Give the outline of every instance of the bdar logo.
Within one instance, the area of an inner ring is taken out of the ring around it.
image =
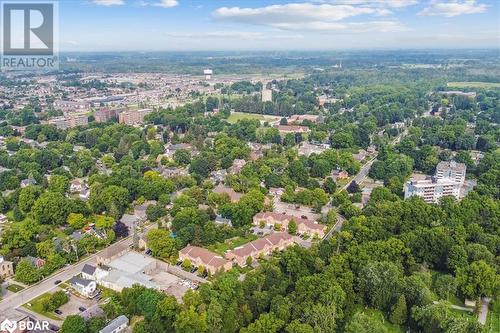
[[[17,327],[17,323],[15,322],[10,321],[9,319],[5,319],[0,325],[0,331],[6,331],[11,333],[15,331]]]

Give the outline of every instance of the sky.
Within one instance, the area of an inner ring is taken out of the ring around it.
[[[305,1],[283,0],[59,0],[59,38],[61,51],[151,51],[302,50],[394,49],[457,48],[500,48],[500,0],[313,0]]]

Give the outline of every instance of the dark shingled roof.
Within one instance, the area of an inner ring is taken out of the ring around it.
[[[88,264],[85,264],[82,269],[82,273],[88,274],[89,275],[93,275],[96,269],[96,267]]]

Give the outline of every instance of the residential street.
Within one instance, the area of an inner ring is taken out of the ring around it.
[[[51,290],[56,286],[55,281],[60,280],[64,282],[80,272],[84,264],[96,265],[96,256],[107,249],[117,247],[123,244],[132,245],[132,237],[130,236],[120,241],[113,244],[106,248],[73,265],[64,268],[56,274],[53,275],[43,280],[39,283],[25,289],[17,293],[11,295],[7,297],[0,302],[0,322],[7,318],[11,320],[21,317],[26,314],[18,311],[16,309],[30,300],[43,294]]]

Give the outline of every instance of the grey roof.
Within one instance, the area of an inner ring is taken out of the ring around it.
[[[22,185],[35,185],[37,183],[35,179],[27,178],[29,179],[23,179],[21,182]]]
[[[154,262],[154,259],[136,252],[128,252],[120,257],[115,259],[108,263],[109,267],[113,268],[132,274],[143,272],[146,268]]]
[[[75,231],[69,236],[73,239],[77,241],[81,239],[83,237],[83,233],[82,235],[81,231]]]
[[[114,330],[121,326],[125,324],[128,325],[129,321],[129,320],[126,316],[122,315],[119,316],[111,321],[108,325],[99,331],[99,333],[110,333],[114,332]]]
[[[69,281],[71,285],[75,284],[83,286],[87,286],[92,282],[93,282],[92,280],[84,279],[77,276],[73,276]]]
[[[96,269],[96,267],[88,264],[85,264],[82,269],[82,272],[89,275],[93,275]]]
[[[121,218],[120,221],[122,222],[129,227],[131,227],[139,221],[139,219],[137,216],[128,214],[124,214]]]

